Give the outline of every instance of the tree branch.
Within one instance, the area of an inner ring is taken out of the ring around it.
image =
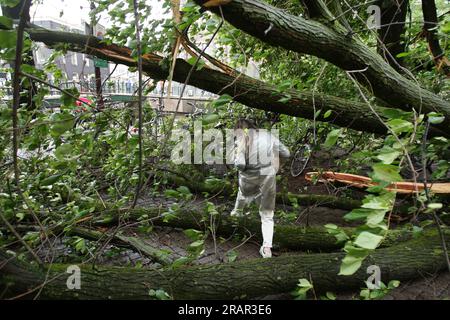
[[[314,100],[311,92],[304,91],[300,92],[292,89],[280,94],[277,87],[256,79],[243,75],[238,78],[205,66],[201,69],[194,69],[189,79],[188,84],[213,93],[230,94],[234,100],[253,108],[309,119],[314,119],[314,102],[317,110],[332,110],[332,115],[325,119],[319,117],[318,121],[330,122],[342,127],[346,127],[361,131],[385,134],[386,129],[371,112],[365,103],[352,101],[333,96],[314,93]],[[132,58],[130,49],[112,44],[108,45],[96,38],[85,35],[36,29],[26,29],[32,40],[42,42],[50,46],[65,43],[72,51],[81,52],[114,62],[130,66],[136,66],[136,61]],[[143,55],[143,70],[151,77],[156,80],[166,79],[170,72],[163,67],[161,62],[163,58],[158,55],[152,53]],[[192,67],[189,63],[182,59],[178,59],[174,74],[174,80],[181,83],[185,82]],[[448,130],[440,130],[433,128],[430,133],[433,136],[439,135],[450,136]],[[290,94],[291,99],[286,103],[279,100]],[[384,108],[376,107],[378,113],[383,115]]]
[[[436,7],[435,0],[422,0],[422,8],[424,21],[423,32],[427,40],[429,50],[433,58],[436,65],[438,71],[442,71],[448,77],[450,77],[450,62],[443,51],[440,45],[439,40],[437,36],[436,28],[439,26]]]
[[[266,43],[300,53],[313,55],[332,63],[345,71],[362,70],[354,74],[358,81],[372,91],[374,95],[389,106],[409,111],[413,108],[418,112],[425,113],[436,111],[442,113],[446,118],[442,124],[438,125],[442,131],[446,131],[450,125],[450,103],[433,93],[420,87],[416,82],[407,79],[401,75],[360,40],[354,38],[350,39],[343,33],[339,33],[319,22],[292,15],[283,10],[271,6],[260,0],[234,0],[223,7],[223,15],[228,22],[237,28],[257,38]],[[206,1],[200,0],[194,0],[197,4],[201,5]],[[211,12],[218,13],[217,8],[210,8]],[[272,25],[270,32],[266,32],[268,25]]]

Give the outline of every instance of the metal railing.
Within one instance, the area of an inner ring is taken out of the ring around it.
[[[118,94],[131,95],[135,94],[138,88],[137,83],[122,81],[117,81],[111,80],[104,84],[102,92],[106,95]],[[90,81],[70,81],[58,84],[59,88],[64,90],[76,88],[80,94],[87,95],[96,95],[96,89],[95,80]],[[216,96],[211,93],[194,87],[188,86],[184,93],[184,97],[189,98],[212,99]],[[181,93],[181,86],[173,86],[171,96],[179,97]],[[0,85],[0,89],[8,96],[12,95],[12,88],[10,87]],[[50,88],[49,96],[57,96],[62,95],[60,91],[56,89]],[[160,88],[156,88],[148,94],[153,96],[156,95],[160,96],[162,92]],[[165,92],[164,97],[169,96]],[[49,81],[50,84],[55,84],[51,81]]]

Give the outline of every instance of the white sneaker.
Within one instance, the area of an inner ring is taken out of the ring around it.
[[[265,247],[262,246],[260,249],[260,253],[263,258],[271,258],[272,256],[271,248]]]

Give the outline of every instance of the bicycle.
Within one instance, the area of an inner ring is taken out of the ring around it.
[[[306,134],[297,141],[296,145],[300,145],[295,152],[290,166],[290,172],[293,177],[297,177],[301,175],[307,167],[313,157],[315,152],[317,152],[321,144],[325,141],[328,131],[323,131],[318,135],[313,135],[313,128],[307,130]],[[341,154],[336,155],[329,159],[330,161],[338,159],[350,154],[356,149],[358,145],[361,141],[363,137],[363,133],[362,132],[357,140],[353,142],[353,146]],[[328,165],[328,168],[335,167]]]
[[[309,164],[315,144],[314,142],[314,138],[311,139],[312,130],[308,130],[304,136],[297,141],[296,145],[300,145],[294,153],[290,166],[290,172],[293,177],[297,177],[301,175]]]

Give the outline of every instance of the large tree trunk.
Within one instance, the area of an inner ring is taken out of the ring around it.
[[[216,94],[229,94],[236,101],[253,108],[309,119],[314,119],[315,110],[333,110],[332,115],[326,119],[318,118],[317,121],[327,121],[343,127],[347,127],[357,130],[382,134],[386,134],[386,129],[371,112],[366,104],[347,100],[337,97],[316,93],[313,98],[312,92],[301,92],[294,90],[290,90],[284,93],[280,93],[275,86],[266,83],[244,75],[232,75],[205,67],[200,70],[194,70],[189,80],[188,84]],[[105,45],[95,38],[83,35],[34,29],[28,30],[32,40],[42,42],[48,45],[53,45],[62,43],[69,44],[72,51],[82,52],[100,57],[110,61],[135,67],[136,62],[131,56],[131,49],[114,45]],[[168,78],[169,70],[165,69],[161,62],[163,58],[154,54],[146,54],[143,59],[143,69],[151,77],[158,80]],[[177,59],[173,80],[184,83],[192,66],[183,59]],[[293,97],[288,103],[279,102],[287,93]],[[383,108],[376,107],[377,112],[382,114]]]
[[[436,28],[439,26],[436,7],[435,0],[422,0],[422,8],[424,21],[423,32],[425,36],[428,43],[428,47],[430,52],[437,67],[438,71],[441,71],[449,77],[450,77],[450,62],[441,48]]]
[[[403,41],[402,37],[405,30],[405,23],[408,7],[409,0],[380,0],[376,3],[381,9],[381,26],[378,32],[379,38],[378,51],[393,68],[400,71],[402,64],[402,58],[398,58],[397,55],[405,51],[405,41]]]
[[[346,127],[361,131],[385,134],[386,128],[371,111],[366,104],[347,100],[341,98],[317,93],[313,96],[312,92],[301,92],[294,90],[290,90],[282,94],[277,91],[277,87],[244,75],[236,76],[227,74],[204,66],[201,70],[194,70],[189,80],[188,84],[216,94],[230,94],[234,100],[253,108],[309,119],[314,119],[315,110],[333,110],[332,115],[326,119],[319,117],[317,121],[327,121],[342,127]],[[32,40],[42,42],[48,45],[54,45],[64,43],[70,45],[70,50],[90,54],[114,62],[130,66],[136,66],[136,61],[131,56],[131,49],[114,45],[107,45],[101,42],[96,38],[78,34],[32,29],[28,30]],[[143,58],[143,69],[151,77],[155,79],[166,79],[170,71],[165,69],[161,63],[163,58],[154,54],[146,54]],[[188,62],[178,58],[174,72],[173,80],[184,83],[192,67]],[[430,131],[431,136],[439,135],[450,136],[448,130],[443,131],[432,127]],[[280,99],[285,98],[285,93],[291,94],[292,98],[288,103],[280,102]],[[382,115],[384,108],[374,106],[376,112]]]
[[[37,91],[36,83],[30,80],[30,85],[27,85],[27,95],[20,95],[20,105],[26,105],[28,110],[31,111],[36,109],[36,104],[33,98],[34,95]],[[18,4],[12,7],[7,6],[3,5],[1,7],[3,15],[8,18],[14,20],[19,20],[20,18],[21,11],[25,1],[21,0]],[[31,66],[35,66],[33,51],[30,49],[24,54],[22,63]],[[27,24],[30,23],[30,16],[29,7],[24,13],[24,18]],[[16,61],[8,61],[13,69]],[[23,91],[22,85],[20,91]]]
[[[404,77],[383,60],[383,58],[355,37],[349,38],[345,32],[340,32],[315,20],[308,20],[301,17],[292,15],[285,11],[274,7],[261,0],[234,0],[221,7],[224,18],[235,27],[267,43],[300,53],[310,54],[330,62],[344,70],[357,72],[352,73],[361,84],[368,87],[373,92],[375,96],[384,101],[387,105],[409,111],[413,108],[418,112],[426,113],[437,111],[445,115],[446,121],[438,126],[445,132],[450,124],[450,104],[435,94],[418,86],[415,82]],[[206,8],[220,15],[219,7]],[[197,4],[202,5],[207,0],[194,0]]]
[[[186,229],[208,230],[210,226],[209,221],[209,217],[204,207],[197,206],[193,208],[184,207],[175,212],[171,212],[166,208],[157,207],[151,208],[138,208],[131,210],[126,210],[127,215],[123,217],[123,211],[115,209],[104,212],[102,216],[96,218],[93,223],[96,225],[108,225],[115,224],[119,217],[133,221],[139,221],[143,219],[151,221],[155,225]],[[342,243],[337,243],[335,236],[329,234],[326,228],[318,226],[316,227],[306,227],[293,224],[280,223],[276,223],[274,231],[274,247],[295,250],[330,251],[338,249],[342,247]],[[215,233],[222,236],[230,236],[235,235],[248,236],[252,235],[255,240],[261,241],[262,239],[260,218],[256,213],[250,215],[242,218],[231,218],[227,213],[216,216]],[[408,231],[396,230],[390,230],[380,246],[390,246],[400,241],[406,241],[412,237],[412,233]],[[351,228],[342,228],[349,235],[355,231]],[[218,208],[220,212],[224,209]]]
[[[33,298],[41,287],[40,299],[150,299],[149,289],[163,289],[175,299],[207,299],[250,298],[292,291],[301,278],[311,279],[316,292],[357,289],[365,286],[364,282],[368,277],[366,270],[369,265],[376,265],[380,267],[382,280],[385,284],[390,280],[408,280],[435,273],[444,269],[446,264],[442,252],[439,237],[434,233],[392,247],[376,250],[367,258],[358,272],[351,276],[338,276],[340,262],[343,257],[342,253],[290,255],[269,259],[258,259],[222,264],[185,267],[173,270],[148,270],[129,268],[122,268],[81,266],[81,290],[69,290],[66,284],[70,274],[66,273],[68,265],[52,265],[45,286],[42,288],[47,270],[38,270],[9,256],[0,249],[0,263],[2,270],[0,277],[0,290],[6,299],[29,291],[25,298]],[[450,245],[450,237],[446,241]]]
[[[355,209],[361,207],[362,203],[361,201],[341,196],[310,194],[297,194],[282,192],[278,192],[276,196],[276,202],[280,204],[292,205],[292,201],[296,201],[299,206],[315,206],[349,210]],[[189,179],[180,175],[170,173],[170,174],[164,176],[168,179],[169,183],[178,186],[186,186],[193,192],[199,194],[206,192],[209,194],[215,194],[223,196],[230,196],[234,194],[233,186],[227,181],[219,185],[208,185],[205,180],[199,177],[195,177],[195,179]]]

